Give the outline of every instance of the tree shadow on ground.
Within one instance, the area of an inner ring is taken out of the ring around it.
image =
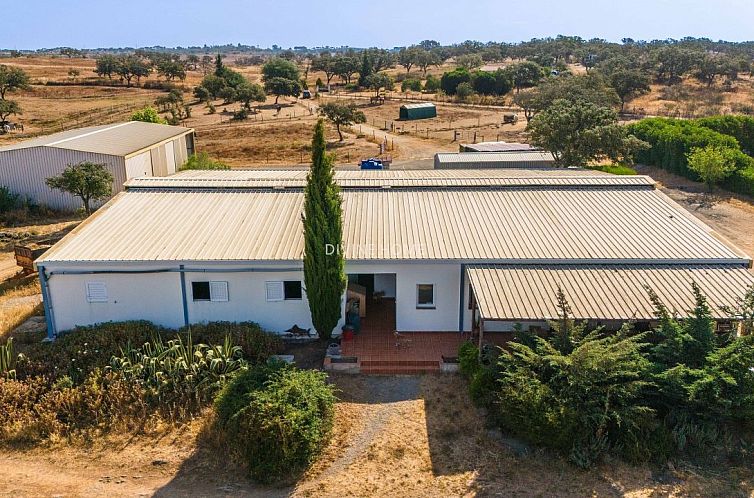
[[[197,436],[196,447],[190,456],[181,463],[176,473],[170,481],[155,492],[153,497],[193,496],[272,497],[270,498],[290,496],[292,487],[275,487],[260,485],[250,480],[244,468],[231,460],[227,444],[220,440],[213,425],[213,416],[209,418]],[[157,460],[152,465],[159,467],[170,463]]]

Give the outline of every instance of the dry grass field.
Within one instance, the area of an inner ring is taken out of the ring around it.
[[[368,106],[369,92],[344,92],[336,76],[332,95],[322,94],[321,103],[335,99],[353,101],[361,106],[367,117],[367,123],[347,131],[345,143],[338,143],[334,131],[328,136],[339,164],[356,165],[359,159],[378,155],[380,141],[388,144],[387,154],[397,161],[429,158],[436,152],[457,150],[459,143],[496,140],[526,141],[526,123],[521,113],[517,125],[502,125],[502,114],[511,110],[511,95],[499,101],[504,107],[484,105],[463,105],[438,101],[438,118],[406,122],[398,121],[398,108],[406,101],[436,100],[437,96],[412,93],[400,93],[398,84],[384,105]],[[13,94],[25,113],[14,119],[25,125],[25,132],[0,135],[0,146],[34,136],[77,127],[127,120],[133,111],[151,103],[164,92],[160,90],[119,86],[92,86],[94,63],[92,58],[23,57],[2,60],[3,64],[18,65],[30,75],[33,85],[31,90]],[[214,102],[217,112],[211,115],[204,105],[192,104],[192,115],[183,125],[197,129],[197,147],[235,167],[256,167],[297,164],[307,160],[311,126],[316,118],[318,101],[281,98],[282,109],[278,112],[271,97],[246,122],[232,122],[231,117],[240,104],[223,105],[221,101]],[[626,108],[649,114],[691,116],[740,110],[754,99],[754,83],[749,76],[743,75],[729,87],[710,89],[690,79],[671,87],[653,84],[651,92],[628,103]],[[236,66],[237,56],[226,57],[227,64],[254,82],[261,82],[260,66]],[[189,102],[193,101],[191,90],[204,77],[200,71],[189,71],[186,80],[180,84]],[[428,73],[437,76],[454,67],[447,62],[444,66],[430,68]],[[310,71],[308,77],[310,87],[319,78],[325,79],[324,74]],[[401,66],[387,71],[394,76],[404,75],[405,71]],[[485,66],[488,70],[504,67],[509,61]],[[570,71],[583,74],[583,66],[571,65]],[[73,79],[67,72],[73,68],[81,74]],[[422,72],[414,68],[410,77],[422,77]],[[155,81],[155,75],[144,81]]]
[[[750,496],[754,487],[752,468],[724,468],[704,469],[688,465],[671,470],[646,467],[632,467],[612,460],[588,471],[578,470],[561,458],[541,450],[526,447],[486,428],[483,414],[474,407],[467,394],[465,382],[459,376],[373,377],[344,375],[331,378],[341,391],[337,406],[334,438],[314,466],[298,481],[282,487],[258,486],[245,479],[242,469],[228,461],[223,449],[217,447],[206,430],[210,414],[180,428],[163,427],[144,437],[122,435],[71,444],[55,442],[46,447],[27,450],[0,450],[0,496],[148,496],[327,497],[390,496],[413,497],[440,496],[623,496],[630,497],[685,496],[725,497]]]

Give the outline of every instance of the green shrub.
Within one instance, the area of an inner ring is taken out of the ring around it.
[[[211,158],[206,152],[201,152],[197,154],[192,154],[182,166],[180,170],[225,170],[229,169],[229,166],[222,162]]]
[[[159,115],[158,111],[154,107],[148,106],[134,112],[131,117],[131,121],[138,121],[150,123],[163,124],[167,124],[167,121]]]
[[[0,213],[5,213],[13,210],[19,207],[19,198],[18,194],[11,192],[9,188],[5,186],[0,186]]]
[[[721,125],[722,119],[708,121],[661,118],[648,118],[628,126],[629,132],[638,138],[650,144],[650,148],[638,152],[636,156],[637,162],[659,167],[694,180],[699,180],[699,176],[688,168],[687,156],[693,149],[711,146],[721,150],[729,150],[729,154],[735,164],[735,171],[723,184],[726,188],[739,193],[754,195],[754,159],[743,152],[735,136],[724,134],[699,123],[705,123],[710,126],[714,125],[718,129],[738,134],[742,139],[749,140],[745,131],[738,132]]]
[[[111,322],[85,327],[80,327],[60,334],[54,342],[31,345],[26,351],[26,358],[17,366],[17,374],[25,376],[41,375],[54,379],[64,376],[70,377],[74,383],[78,384],[97,368],[104,368],[109,365],[112,357],[120,354],[122,349],[129,345],[139,346],[150,340],[154,335],[168,332],[147,321],[131,321],[127,322]]]
[[[459,365],[459,369],[461,373],[468,378],[472,377],[480,367],[479,360],[479,351],[476,345],[470,341],[465,341],[460,345],[458,353]]]
[[[270,362],[239,371],[231,381],[227,383],[217,396],[215,402],[215,410],[218,424],[222,429],[238,430],[230,427],[236,422],[235,415],[249,404],[253,393],[264,388],[271,375],[286,367],[286,363],[279,361],[270,361]]]
[[[428,93],[434,93],[438,92],[441,88],[441,83],[439,79],[433,75],[428,75],[425,81],[424,86],[424,91]]]
[[[546,338],[518,334],[500,354],[496,370],[486,368],[485,360],[471,381],[474,397],[490,407],[497,423],[507,430],[537,444],[554,448],[582,467],[591,466],[605,454],[613,453],[633,462],[655,461],[662,464],[679,455],[704,457],[745,455],[751,444],[754,410],[754,336],[718,335],[709,305],[697,284],[692,285],[696,305],[687,319],[677,320],[649,289],[659,325],[649,333],[635,334],[628,323],[617,333],[605,333],[600,329],[588,331],[585,325],[572,319],[569,306],[562,291],[558,292],[559,320],[551,322],[552,333]],[[489,384],[492,398],[483,399]]]
[[[754,156],[754,117],[739,115],[728,115],[724,116],[717,116],[697,119],[696,122],[700,125],[715,131],[735,138],[743,151],[750,156]]]
[[[247,465],[251,476],[259,482],[272,482],[290,479],[297,476],[309,466],[328,440],[332,428],[335,397],[333,389],[326,381],[326,375],[321,372],[284,367],[270,374],[262,389],[256,388],[267,374],[244,373],[236,377],[224,391],[217,403],[220,420],[225,423],[226,439],[235,456],[239,458]],[[234,415],[227,415],[242,406]],[[250,389],[249,394],[242,394],[245,389]]]
[[[636,175],[637,171],[629,166],[618,164],[609,164],[611,165],[596,166],[592,166],[588,169],[591,169],[615,175]]]
[[[265,331],[257,324],[253,322],[243,322],[239,323],[229,322],[209,322],[211,323],[193,325],[189,328],[181,329],[181,333],[185,335],[190,331],[195,343],[220,344],[226,336],[231,338],[232,342],[241,347],[245,359],[253,363],[265,362],[270,356],[281,353],[283,349],[283,343],[279,336]]]
[[[509,342],[510,351],[503,351],[499,360],[501,371],[496,403],[499,420],[505,428],[537,444],[553,447],[566,455],[579,466],[588,467],[607,451],[635,443],[652,411],[641,400],[649,363],[641,352],[643,345],[641,336],[629,336],[624,332],[603,337],[597,334],[590,334],[576,342],[572,351],[567,352],[556,347],[557,342],[535,337],[537,345],[533,348],[516,342]]]
[[[422,92],[422,85],[420,79],[409,78],[402,81],[401,86],[401,91],[404,92],[412,91],[417,92]]]
[[[470,88],[471,75],[468,70],[459,68],[443,74],[440,80],[440,87],[447,95],[455,95],[457,91],[458,86],[463,83],[469,83]]]
[[[242,354],[241,348],[234,345],[228,336],[221,344],[210,345],[193,342],[190,333],[185,343],[181,336],[163,343],[159,335],[155,334],[150,340],[138,348],[128,347],[123,350],[120,356],[113,357],[111,363],[112,370],[121,374],[125,379],[142,387],[147,394],[147,398],[152,404],[168,411],[174,416],[181,417],[201,407],[219,391],[236,371],[247,367],[247,363],[241,358]]]

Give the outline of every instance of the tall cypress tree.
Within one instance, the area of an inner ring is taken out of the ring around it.
[[[342,223],[342,203],[339,189],[334,181],[332,157],[326,153],[324,121],[320,119],[315,126],[312,144],[312,165],[307,177],[303,220],[305,245],[303,262],[305,286],[314,328],[321,338],[329,339],[341,316],[341,298],[346,286],[343,251],[341,249],[343,228]]]

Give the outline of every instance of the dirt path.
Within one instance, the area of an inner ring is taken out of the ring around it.
[[[293,486],[277,488],[259,486],[246,479],[243,470],[228,460],[226,451],[208,445],[202,434],[205,418],[178,429],[169,430],[161,437],[138,437],[116,436],[96,440],[95,446],[61,445],[24,451],[0,450],[0,497],[75,496],[223,496],[256,497],[299,496],[306,497],[391,496],[412,497],[439,496],[687,496],[749,496],[753,488],[749,473],[700,475],[700,469],[654,472],[646,467],[632,467],[612,461],[589,471],[577,470],[560,458],[536,449],[523,452],[513,448],[497,433],[488,429],[483,418],[468,397],[466,383],[457,375],[376,377],[342,375],[332,377],[342,398],[336,408],[336,424],[332,441],[310,471]]]

